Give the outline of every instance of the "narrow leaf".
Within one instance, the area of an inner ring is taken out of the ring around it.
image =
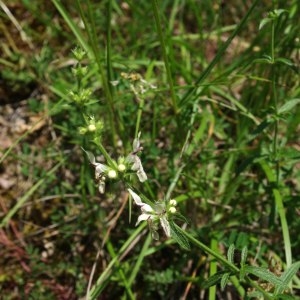
[[[284,104],[278,109],[278,113],[281,114],[282,114],[286,113],[292,109],[297,105],[300,103],[300,98],[297,98],[290,100]]]
[[[177,228],[178,224],[177,226],[174,222],[170,221],[169,224],[170,224],[171,234],[172,238],[184,249],[186,250],[190,250],[190,245],[188,241],[185,236],[181,234],[181,233]]]
[[[235,248],[234,244],[231,244],[229,248],[228,247],[227,257],[229,262],[234,264],[234,254]]]
[[[260,123],[253,131],[250,135],[249,138],[249,140],[251,140],[257,136],[259,134],[265,130],[269,125],[273,123],[274,120],[272,119],[266,119]]]
[[[245,245],[245,247],[243,247],[241,255],[241,260],[240,265],[243,266],[246,264],[246,261],[248,253],[248,249]]]
[[[259,25],[259,30],[261,30],[265,25],[271,21],[271,18],[266,18],[262,19]]]
[[[276,58],[275,61],[275,63],[279,63],[284,64],[291,67],[292,66],[294,66],[294,64],[291,60],[286,58],[283,58],[279,57],[281,58]]]
[[[246,265],[242,265],[240,270],[240,274],[239,275],[240,281],[243,281],[246,275],[247,271],[246,268],[247,270],[246,266],[247,267]]]
[[[284,286],[282,280],[278,277],[265,268],[252,266],[245,266],[245,269],[246,273],[249,273],[254,275],[261,279],[271,283],[275,286],[279,286],[283,287]]]
[[[288,285],[292,279],[298,271],[300,267],[300,261],[298,261],[290,266],[286,271],[281,274],[280,278],[282,281],[284,286],[280,287],[277,287],[275,293],[283,293],[286,288],[288,287]]]
[[[221,290],[223,291],[225,288],[228,282],[230,275],[230,273],[225,273],[222,277],[220,285],[221,285]]]
[[[222,271],[217,273],[216,273],[210,277],[203,283],[201,285],[202,288],[205,289],[206,289],[217,284],[221,280],[225,273],[226,274],[228,273],[224,271]]]

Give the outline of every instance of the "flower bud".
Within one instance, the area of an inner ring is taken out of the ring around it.
[[[126,169],[126,168],[125,164],[121,163],[118,165],[118,169],[120,172],[124,172]]]
[[[96,130],[96,126],[94,124],[90,124],[88,127],[88,129],[90,132],[94,132]]]
[[[111,178],[112,179],[117,177],[117,172],[115,170],[111,169],[112,170],[109,170],[107,174],[109,178]]]
[[[172,199],[169,201],[170,205],[175,206],[177,205],[177,201],[174,199]]]
[[[83,135],[86,134],[87,130],[85,129],[87,128],[81,127],[79,129],[79,134]]]
[[[176,212],[176,208],[173,206],[172,205],[169,209],[169,212],[173,214]]]

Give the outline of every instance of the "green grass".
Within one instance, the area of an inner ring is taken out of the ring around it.
[[[3,54],[0,60],[1,100],[1,136],[6,136],[1,147],[1,169],[0,256],[0,289],[4,299],[153,299],[225,299],[229,295],[234,299],[295,299],[300,296],[299,265],[299,204],[300,178],[299,159],[300,110],[299,67],[299,1],[237,1],[111,1],[58,1],[44,2],[23,0],[1,5],[1,49]],[[171,238],[167,238],[159,223],[158,238],[145,221],[134,227],[141,210],[127,192],[128,187],[134,190],[147,205],[163,199],[165,209],[172,207],[170,199],[177,200],[176,215],[160,211],[152,220],[166,216],[170,222]],[[141,183],[135,174],[119,171],[121,159],[136,150],[149,180]],[[90,152],[106,166],[105,194],[99,193]],[[131,148],[140,132],[143,151]],[[118,179],[109,178],[109,169],[119,173]],[[6,8],[10,10],[21,27],[17,28]]]

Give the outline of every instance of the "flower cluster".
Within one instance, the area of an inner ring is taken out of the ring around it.
[[[161,201],[151,205],[144,203],[138,195],[129,188],[128,191],[132,197],[136,205],[140,206],[141,210],[141,214],[138,218],[136,225],[137,225],[142,221],[147,221],[153,238],[154,239],[158,240],[159,237],[157,231],[157,226],[159,222],[165,233],[167,237],[171,237],[171,231],[170,226],[169,219],[172,214],[176,213],[176,207],[177,203],[176,200],[172,199],[168,201]]]
[[[131,169],[132,171],[136,171],[136,173],[138,177],[140,182],[143,182],[147,180],[147,176],[144,170],[140,159],[137,154],[144,149],[140,146],[140,139],[139,141],[140,135],[142,133],[139,133],[137,138],[133,140],[133,151],[127,156],[126,161],[127,162],[132,165]]]
[[[133,150],[126,158],[120,157],[116,162],[112,160],[110,165],[103,164],[96,161],[94,154],[88,151],[85,151],[89,159],[90,163],[94,166],[95,170],[95,180],[97,181],[99,191],[102,195],[105,191],[105,186],[106,178],[115,179],[119,177],[119,172],[123,176],[127,174],[129,170],[136,172],[138,178],[141,183],[147,180],[147,176],[144,170],[140,159],[137,154],[144,149],[140,145],[140,132],[136,138],[133,143]]]
[[[133,149],[131,153],[125,157],[121,157],[116,161],[110,159],[109,164],[104,164],[96,161],[94,154],[88,151],[85,151],[91,164],[95,169],[95,179],[97,182],[99,191],[101,194],[105,193],[105,186],[107,178],[110,179],[116,179],[120,177],[124,178],[131,171],[135,172],[140,182],[144,182],[147,180],[147,176],[143,168],[141,160],[137,154],[143,150],[140,144],[140,132],[135,140],[134,139],[132,147]],[[142,221],[147,221],[152,235],[153,239],[158,240],[159,236],[157,231],[159,223],[164,231],[167,237],[171,236],[170,220],[177,210],[176,209],[177,202],[173,199],[166,201],[158,201],[154,203],[149,202],[149,204],[142,201],[141,197],[131,189],[127,189],[132,197],[136,205],[140,206],[141,212],[136,223],[137,226]]]
[[[139,73],[134,73],[136,72],[130,73],[123,72],[120,74],[122,78],[129,81],[129,84],[130,88],[132,91],[136,96],[145,94],[148,90],[156,89],[156,86],[150,83],[144,79],[143,78]],[[115,86],[119,84],[119,80],[115,81],[111,81],[111,83],[114,87]]]
[[[86,53],[77,48],[73,51],[77,63],[72,71],[78,82],[77,89],[69,93],[70,99],[82,110],[85,126],[78,127],[80,135],[89,135],[94,137],[93,141],[97,144],[105,160],[104,163],[97,161],[95,155],[91,152],[83,149],[94,169],[95,174],[95,178],[100,194],[105,194],[106,182],[109,180],[122,180],[128,186],[131,174],[135,173],[138,179],[141,183],[145,182],[148,178],[141,161],[139,154],[143,149],[140,143],[140,137],[141,133],[138,133],[132,144],[132,151],[126,156],[122,156],[115,160],[111,158],[99,140],[103,130],[104,126],[102,121],[95,120],[94,116],[89,116],[84,113],[88,105],[94,103],[91,97],[92,91],[81,84],[83,77],[88,73],[88,67],[81,65]],[[176,211],[176,200],[169,200],[152,202],[148,200],[142,195],[140,196],[131,189],[127,189],[136,205],[140,207],[141,212],[137,220],[136,225],[143,221],[147,220],[153,239],[159,239],[158,230],[160,224],[166,236],[176,238],[176,231],[172,220]],[[138,73],[133,72],[129,73],[121,72],[121,81],[111,81],[112,86],[116,86],[122,81],[127,81],[130,89],[140,103],[141,108],[138,112],[136,128],[139,128],[145,93],[157,87],[148,82]]]
[[[98,135],[102,132],[103,128],[103,122],[101,121],[96,121],[94,117],[95,116],[90,116],[89,118],[88,116],[87,125],[84,127],[79,127],[79,133],[83,135],[88,133],[92,133],[96,135]]]

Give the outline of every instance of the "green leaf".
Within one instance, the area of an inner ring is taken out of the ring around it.
[[[268,270],[264,268],[260,267],[250,266],[245,266],[245,272],[248,273],[252,274],[265,281],[269,282],[275,286],[276,287],[284,287],[284,285],[281,279],[274,274]]]
[[[269,18],[274,19],[278,18],[281,14],[286,13],[288,13],[288,11],[284,9],[276,9],[272,11],[268,14],[268,16]]]
[[[177,226],[174,222],[170,221],[169,224],[170,224],[171,234],[172,238],[184,249],[186,250],[190,250],[190,246],[189,242],[185,236],[177,229],[178,225]]]
[[[217,283],[221,281],[222,277],[226,274],[228,273],[225,271],[221,271],[216,273],[215,274],[208,278],[205,282],[201,284],[201,287],[204,289],[206,289],[217,284]]]
[[[286,161],[291,163],[295,163],[299,161],[300,159],[300,154],[299,150],[285,146],[287,147],[282,147],[278,153],[278,158],[283,161]]]
[[[181,214],[177,212],[174,216],[173,219],[175,219],[183,222],[189,224],[189,220],[184,216]]]
[[[270,18],[266,18],[262,19],[259,25],[259,30],[260,30],[268,23],[273,19]]]
[[[276,287],[275,294],[284,292],[284,291],[288,286],[288,285],[292,279],[298,271],[300,267],[300,261],[297,262],[293,264],[286,270],[281,274],[280,279],[282,280],[283,284],[283,286],[281,287]]]
[[[284,64],[288,66],[294,66],[294,64],[290,59],[284,58],[276,58],[275,61],[275,63],[280,63]]]
[[[242,265],[240,270],[240,274],[239,275],[240,281],[244,280],[245,277],[247,272],[246,268],[247,270],[247,265]]]
[[[287,102],[281,106],[278,110],[278,114],[282,114],[286,113],[292,109],[297,105],[300,103],[300,98],[294,98],[296,99],[292,99]]]
[[[216,66],[219,61],[223,59],[224,54],[226,50],[231,43],[234,38],[238,35],[240,31],[247,22],[247,20],[251,14],[254,10],[256,6],[260,1],[256,0],[254,0],[251,6],[240,22],[235,28],[235,29],[232,33],[224,43],[219,49],[217,53],[206,68],[201,74],[194,84],[187,92],[182,98],[180,102],[180,106],[181,108],[198,96],[199,96],[199,87],[209,75],[214,67]]]
[[[241,248],[248,244],[249,239],[249,235],[248,234],[244,232],[240,232],[237,237],[236,241],[235,242],[236,247]]]
[[[255,59],[254,58],[253,63],[256,63],[265,64],[263,63],[268,64],[272,64],[272,62],[271,58],[267,57],[269,58],[261,58]]]
[[[268,126],[274,122],[274,119],[272,118],[268,118],[264,120],[255,128],[254,128],[253,132],[250,133],[249,137],[249,141],[253,139],[259,134],[265,130]]]
[[[245,247],[243,247],[241,255],[241,260],[240,265],[243,266],[246,264],[247,254],[248,256],[248,249],[246,245]]]
[[[225,288],[229,280],[230,274],[231,273],[225,273],[222,277],[222,278],[220,283],[221,287],[222,292]]]
[[[229,262],[234,264],[234,257],[235,245],[233,244],[232,243],[228,249],[227,256]]]

